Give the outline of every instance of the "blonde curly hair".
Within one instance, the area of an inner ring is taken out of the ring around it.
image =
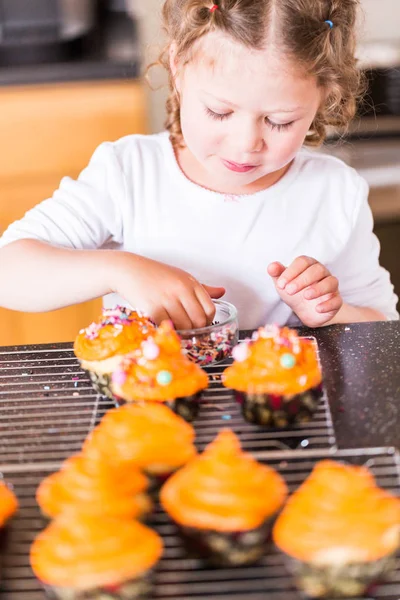
[[[357,12],[360,0],[214,0],[165,0],[162,11],[163,26],[167,36],[167,44],[157,61],[149,66],[160,65],[168,70],[170,93],[166,103],[167,113],[166,128],[170,133],[171,142],[176,146],[184,146],[180,117],[180,100],[175,88],[169,61],[170,44],[174,41],[176,45],[176,56],[181,65],[187,64],[193,57],[193,45],[208,33],[219,31],[250,49],[261,50],[265,48],[272,22],[274,30],[274,38],[278,41],[280,50],[302,67],[306,73],[315,77],[319,86],[327,90],[325,101],[318,111],[305,141],[307,145],[318,146],[325,140],[328,126],[343,132],[355,115],[358,103],[365,90],[365,80],[355,58]],[[210,10],[215,5],[219,7],[215,10]]]

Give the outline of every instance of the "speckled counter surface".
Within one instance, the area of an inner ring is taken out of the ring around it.
[[[391,322],[363,323],[344,325],[337,325],[305,332],[315,336],[319,345],[324,378],[332,414],[338,447],[345,448],[395,446],[400,450],[400,321]]]

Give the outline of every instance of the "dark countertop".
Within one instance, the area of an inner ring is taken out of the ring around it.
[[[333,422],[339,448],[394,446],[400,449],[400,321],[361,323],[345,325],[338,325],[307,331],[316,337],[319,345],[324,378],[332,414]]]

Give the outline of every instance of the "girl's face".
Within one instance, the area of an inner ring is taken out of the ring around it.
[[[273,184],[285,171],[302,145],[323,98],[322,93],[314,78],[305,76],[301,71],[280,57],[278,52],[272,48],[262,51],[252,51],[237,43],[210,34],[203,42],[197,56],[174,76],[181,103],[181,126],[186,148],[178,152],[178,159],[183,170],[190,179],[214,190],[229,193],[252,193]],[[171,67],[176,74],[173,49],[171,55]]]

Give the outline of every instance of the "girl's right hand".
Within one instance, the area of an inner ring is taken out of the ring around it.
[[[165,319],[169,319],[173,322],[176,329],[186,329],[202,327],[211,324],[215,314],[215,307],[211,298],[219,298],[224,295],[225,291],[224,287],[214,287],[203,285],[188,273],[178,268],[150,259],[137,255],[125,252],[115,252],[116,261],[112,260],[110,286],[112,291],[123,297],[134,308],[142,311],[148,315],[158,324]]]

